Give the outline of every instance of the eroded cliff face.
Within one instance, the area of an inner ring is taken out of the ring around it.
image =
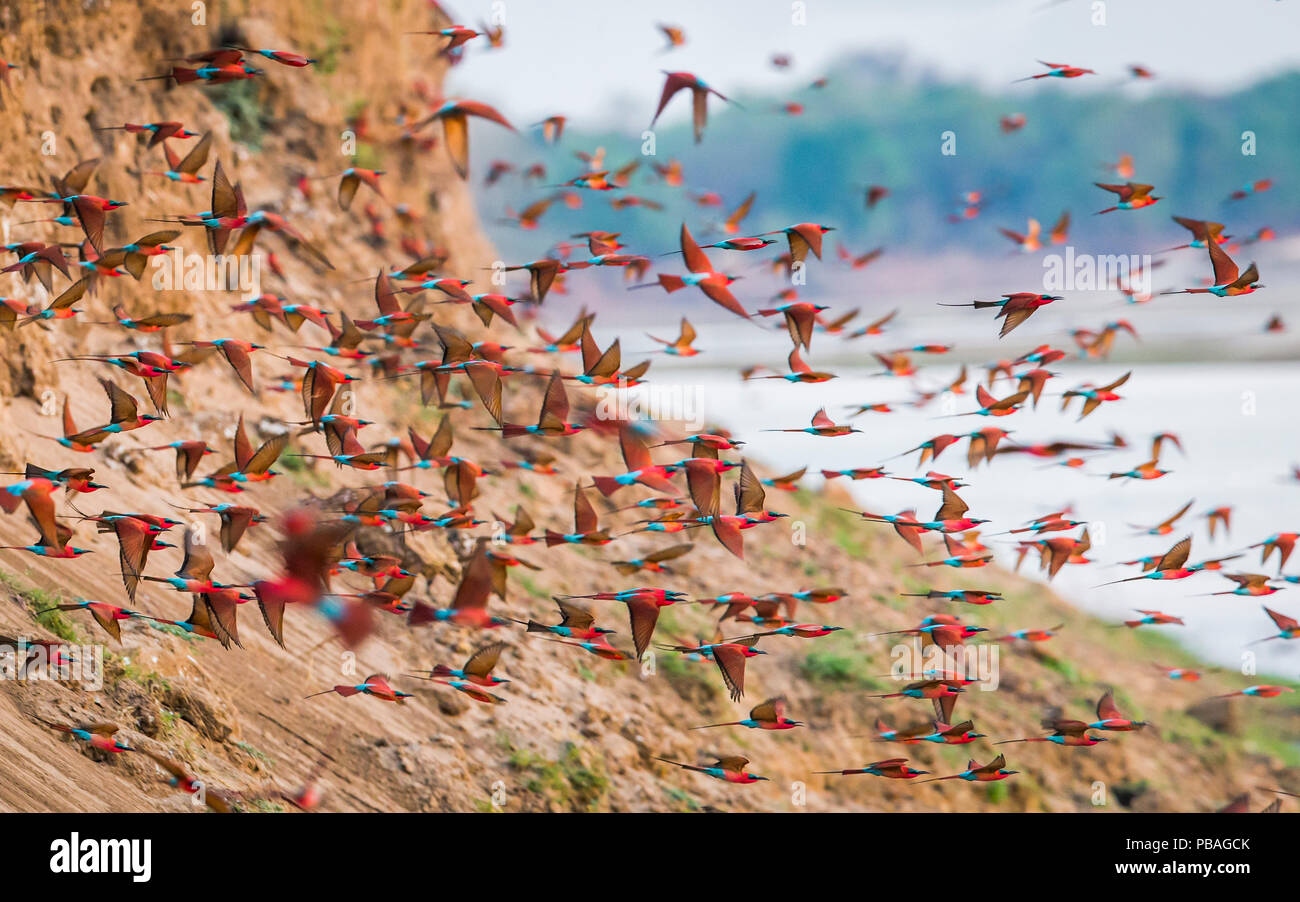
[[[768,655],[750,663],[744,702],[729,702],[715,668],[658,652],[651,667],[612,663],[504,629],[508,704],[487,707],[400,675],[442,662],[456,666],[487,636],[444,626],[414,630],[388,614],[354,658],[340,652],[327,624],[310,612],[289,611],[284,651],[267,635],[253,606],[242,609],[241,650],[128,621],[115,644],[79,612],[59,618],[64,638],[107,645],[104,688],[48,681],[0,682],[0,810],[187,810],[192,800],[168,787],[144,755],[106,755],[65,739],[39,721],[113,720],[133,744],[181,760],[210,786],[242,795],[246,810],[283,810],[272,789],[294,790],[322,758],[326,810],[800,810],[1071,810],[1092,808],[1096,780],[1107,785],[1107,810],[1207,810],[1248,789],[1286,776],[1283,735],[1296,735],[1292,709],[1185,713],[1225,683],[1171,684],[1151,663],[1180,664],[1186,656],[1144,635],[1107,629],[1028,582],[1004,572],[937,580],[943,586],[998,584],[1007,601],[959,613],[993,630],[1064,624],[1059,637],[1041,648],[1001,647],[999,691],[970,693],[958,710],[994,739],[1034,735],[1042,708],[1056,703],[1081,716],[1110,684],[1126,710],[1159,726],[1091,750],[1008,746],[1018,778],[998,788],[901,786],[877,778],[814,778],[811,773],[906,754],[921,768],[948,774],[996,753],[989,747],[894,746],[870,741],[877,715],[900,727],[929,717],[929,703],[868,698],[889,691],[890,640],[868,634],[910,626],[940,606],[897,597],[920,586],[903,543],[836,510],[845,497],[773,492],[769,501],[792,518],[751,531],[744,563],[703,535],[666,577],[621,577],[608,564],[672,543],[642,534],[601,549],[525,547],[519,553],[542,570],[511,573],[508,601],[492,607],[519,619],[552,617],[551,595],[627,588],[647,580],[700,597],[842,585],[850,596],[827,607],[804,605],[800,617],[846,627],[824,640],[765,639]],[[399,240],[409,235],[446,250],[446,272],[481,282],[494,257],[475,220],[468,184],[451,171],[443,146],[402,140],[397,114],[423,111],[439,93],[445,64],[404,32],[434,25],[421,2],[209,3],[206,25],[193,25],[189,4],[67,1],[0,6],[0,56],[18,65],[1,114],[0,183],[43,186],[83,158],[101,158],[89,191],[131,204],[109,218],[106,242],[118,245],[160,227],[145,220],[208,208],[209,192],[140,173],[161,168],[161,154],[106,126],[173,118],[214,136],[213,154],[243,186],[251,208],[273,207],[288,216],[337,266],[332,272],[268,235],[285,277],[264,272],[262,290],[360,318],[373,311],[371,279],[382,266],[403,261]],[[263,332],[229,307],[245,298],[219,291],[154,291],[146,279],[104,278],[79,319],[0,333],[0,464],[12,471],[28,460],[49,468],[89,465],[110,489],[77,500],[82,511],[171,511],[230,500],[225,494],[178,487],[170,454],[146,447],[199,436],[228,454],[230,430],[241,411],[252,424],[302,420],[300,400],[266,388],[290,368],[272,356],[254,356],[260,396],[249,396],[222,363],[207,362],[177,381],[170,420],[106,441],[95,455],[74,454],[41,437],[59,432],[58,407],[67,396],[80,426],[97,423],[107,407],[96,377],[110,376],[142,398],[139,382],[91,362],[55,362],[70,356],[157,347],[156,337],[90,324],[122,302],[135,314],[182,310],[195,315],[174,340],[243,337],[283,350],[329,340],[321,330]],[[99,536],[61,499],[85,557],[51,562],[17,551],[1,551],[0,634],[51,638],[30,613],[64,597],[124,602],[113,537]],[[567,529],[574,481],[622,470],[613,436],[592,432],[557,443],[559,478],[504,471],[486,480],[476,510],[486,519],[524,504],[541,526]],[[230,555],[217,554],[216,579],[239,584],[267,575],[276,565],[276,514],[309,500],[380,480],[327,465],[293,467],[242,496],[270,516]],[[165,72],[166,60],[215,46],[223,39],[302,52],[321,61],[308,71],[263,64],[267,76],[247,85],[172,88],[136,79]],[[419,221],[406,226],[377,198],[389,243],[369,239],[362,194],[349,214],[337,209],[334,178],[315,181],[312,199],[294,187],[299,176],[334,176],[349,164],[341,143],[348,128],[358,135],[360,165],[384,169],[387,200],[408,205]],[[357,390],[369,440],[432,431],[439,415],[420,405],[415,382],[368,379]],[[425,565],[412,596],[445,604],[459,576],[458,538],[435,530],[407,538],[406,549]],[[743,754],[771,783],[730,787],[656,762],[655,755],[691,762],[711,754]],[[781,693],[805,728],[776,735],[736,728],[692,733],[687,727],[741,718],[752,704]],[[506,456],[477,411],[456,412],[456,453],[491,468]],[[399,707],[366,697],[302,696],[377,671],[387,672],[415,697]],[[72,240],[76,230],[22,221],[56,214],[41,204],[0,209],[5,240]],[[713,620],[702,606],[666,608],[657,637],[666,643],[712,634]],[[461,308],[438,306],[435,317],[476,337],[526,344],[500,321],[487,331]],[[163,617],[184,618],[189,597],[149,583],[133,607]],[[539,382],[508,385],[506,408],[525,418],[538,408]],[[0,542],[25,545],[33,530],[18,516],[0,517]],[[594,602],[621,644],[629,641],[625,611],[614,602]],[[7,296],[43,300],[40,289],[4,275]],[[435,495],[427,509],[441,509],[441,480],[418,472],[410,479]],[[171,573],[180,555],[155,551],[149,571]],[[187,233],[173,243],[203,254],[201,235]],[[320,452],[319,437],[296,439],[295,449]],[[632,517],[600,508],[623,532]]]

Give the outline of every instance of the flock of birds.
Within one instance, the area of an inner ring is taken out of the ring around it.
[[[173,338],[192,315],[149,310],[146,275],[152,258],[172,253],[183,232],[200,236],[214,258],[264,253],[274,273],[283,273],[268,235],[317,270],[334,270],[330,258],[280,211],[251,207],[215,149],[213,136],[172,120],[120,125],[138,141],[141,176],[210,187],[209,210],[158,216],[167,227],[115,248],[105,238],[105,224],[129,203],[91,193],[100,160],[81,161],[46,187],[0,185],[4,205],[58,213],[21,226],[53,225],[74,241],[28,237],[4,246],[13,278],[44,286],[44,304],[0,297],[0,329],[65,329],[104,279],[134,279],[142,291],[135,310],[117,305],[105,325],[121,332],[122,350],[71,357],[80,366],[116,369],[118,382],[99,374],[108,406],[101,423],[83,429],[64,398],[61,435],[46,438],[92,461],[104,442],[129,431],[169,432],[169,392],[194,371],[224,361],[253,398],[264,387],[301,396],[302,420],[250,439],[242,408],[233,432],[233,460],[210,438],[160,438],[137,453],[174,453],[179,488],[230,500],[190,502],[177,510],[83,512],[89,494],[112,491],[89,466],[46,466],[33,462],[0,489],[0,506],[10,515],[25,510],[35,535],[30,545],[5,549],[53,560],[77,559],[76,527],[87,524],[118,541],[124,603],[76,599],[55,605],[64,614],[84,612],[115,642],[125,623],[153,624],[240,648],[238,611],[255,602],[270,636],[283,647],[288,609],[311,609],[332,623],[334,638],[346,648],[360,647],[385,612],[413,629],[515,630],[610,661],[635,661],[653,650],[661,609],[674,604],[701,604],[719,615],[713,638],[657,644],[658,649],[715,666],[733,702],[743,698],[747,663],[784,638],[816,640],[842,628],[798,618],[799,604],[831,605],[848,593],[837,586],[752,596],[734,591],[705,598],[650,585],[555,597],[558,622],[505,616],[498,608],[512,567],[542,568],[517,553],[529,547],[602,546],[633,534],[708,535],[742,559],[748,532],[786,517],[768,506],[767,493],[794,491],[806,470],[763,479],[740,454],[745,443],[725,430],[671,435],[660,424],[603,418],[586,398],[571,407],[570,387],[632,387],[644,383],[650,361],[624,368],[618,341],[598,347],[586,310],[560,335],[536,328],[542,344],[522,349],[464,333],[436,319],[437,305],[468,305],[487,329],[497,318],[514,327],[588,268],[617,267],[640,287],[698,293],[751,326],[775,320],[790,334],[789,373],[746,370],[742,377],[814,384],[835,378],[804,360],[819,333],[856,339],[886,336],[897,311],[854,330],[857,310],[833,315],[788,287],[755,312],[734,295],[723,257],[773,249],[779,278],[819,263],[828,226],[808,221],[744,235],[752,194],[726,218],[720,239],[701,245],[685,223],[678,232],[679,265],[628,250],[616,232],[592,231],[560,242],[538,259],[505,268],[528,276],[527,292],[480,292],[413,228],[421,214],[392,203],[409,261],[377,273],[368,319],[265,293],[232,306],[266,336],[314,328],[322,338],[278,351],[244,337]],[[485,479],[559,476],[547,444],[586,430],[619,444],[626,472],[594,475],[573,485],[573,525],[540,530],[521,504],[510,523],[480,519],[473,506]],[[926,537],[941,538],[944,556],[916,564],[925,568],[980,568],[994,558],[959,492],[966,482],[935,470],[909,478],[867,461],[859,468],[820,471],[824,480],[907,480],[939,496],[935,513],[854,511],[865,530],[883,523],[923,557]],[[251,500],[294,457],[377,475],[373,483],[327,500],[306,499],[280,520],[279,567],[243,583],[218,582],[213,544],[229,555],[268,519]],[[1261,599],[1300,577],[1282,574],[1299,534],[1286,531],[1249,545],[1278,560],[1278,575],[1226,569],[1246,553],[1193,563],[1189,534],[1163,554],[1124,562],[1139,571],[1127,580],[1177,580],[1217,573],[1235,586],[1219,593]],[[999,456],[1022,455],[1076,469],[1129,445],[1124,439],[1019,444],[997,425],[935,436],[908,450],[922,469],[964,441],[971,471]],[[934,720],[896,730],[877,720],[880,742],[967,745],[985,737],[955,707],[974,677],[961,671],[895,673],[906,685],[878,697],[930,700]],[[964,416],[1028,418],[1068,351],[1044,345],[992,364]],[[487,103],[430,96],[425,109],[403,114],[401,143],[424,153],[446,153],[462,179],[468,177],[471,120],[514,126]],[[418,379],[423,404],[444,412],[436,429],[367,442],[351,384],[362,378],[403,387]],[[292,51],[247,48],[232,42],[174,63],[156,79],[187,88],[265,77],[253,58],[306,71],[316,61]],[[1049,579],[1064,567],[1091,564],[1088,524],[1069,509],[1042,513],[1014,528],[1020,559],[1036,559]],[[374,538],[443,530],[463,559],[456,591],[445,608],[412,596],[422,571]],[[584,169],[510,220],[533,230],[553,201],[580,207],[587,192],[611,192],[614,208],[652,205],[626,191],[637,163],[611,171],[599,153],[579,153]],[[1242,272],[1230,255],[1237,247],[1218,222],[1175,216],[1208,262],[1206,283],[1183,290],[1236,298],[1261,288],[1254,264]],[[1108,690],[1089,719],[1049,710],[1040,733],[1006,740],[1086,748],[1147,725],[1124,715]],[[489,705],[504,703],[509,680],[495,673],[503,653],[522,646],[488,640],[465,661],[410,674]],[[172,786],[195,794],[202,784],[187,765],[126,743],[114,723],[44,723],[108,753],[140,751],[158,763]],[[338,175],[337,205],[348,211],[364,187],[370,239],[385,247],[384,172],[351,166]],[[684,93],[693,105],[693,138],[704,139],[709,102],[729,99],[691,72],[668,72],[652,122]],[[954,653],[984,629],[942,609],[899,633]],[[994,312],[1000,338],[1061,297],[1032,290],[964,303]],[[476,44],[503,47],[503,29],[443,24],[425,33],[452,63]],[[619,577],[664,576],[695,544],[685,541],[611,563]],[[798,729],[784,698],[769,698],[738,720],[699,728]],[[453,419],[499,435],[499,460],[474,461],[454,453]],[[1082,418],[1116,401],[1131,371],[1103,385],[1080,384],[1060,395]],[[169,588],[190,600],[189,616],[171,618],[133,608],[142,582]],[[400,703],[411,697],[382,673],[317,692]],[[762,780],[734,753],[702,765],[663,758],[667,763],[734,784]],[[936,343],[873,353],[888,377],[913,378],[916,355],[945,354],[952,346]],[[1110,480],[1158,480],[1164,447],[1181,445],[1175,433],[1161,433],[1144,461],[1109,472]],[[1162,199],[1131,180],[1097,186],[1116,198],[1102,213],[1143,210]],[[820,773],[912,780],[927,773],[896,757]],[[822,409],[804,426],[773,424],[773,430],[833,439],[863,431]],[[947,607],[998,603],[998,591],[934,588],[906,594]],[[1079,355],[1103,360],[1130,323],[1076,332]],[[999,754],[936,780],[1001,781],[1016,774]],[[694,357],[697,332],[684,316],[677,337],[653,337],[666,356]],[[426,512],[431,494],[402,478],[417,469],[440,473],[448,507]],[[506,415],[503,397],[525,395],[520,383],[545,385],[535,417]],[[966,367],[938,390],[919,391],[913,405],[971,394]],[[302,790],[276,794],[306,810],[319,805],[321,761]],[[614,643],[604,601],[625,607],[632,644]],[[171,577],[153,563],[179,529],[182,561]],[[539,182],[545,169],[495,161],[487,185],[514,171]],[[0,638],[5,647],[40,649],[60,660],[62,641]],[[1265,606],[1280,641],[1300,637],[1297,620]],[[289,372],[268,385],[253,372],[255,359],[282,360]],[[1150,608],[1124,623],[1129,629],[1184,621]],[[1033,79],[1085,77],[1090,69],[1048,63]],[[998,642],[1048,642],[1056,629],[1018,629]],[[1002,231],[1027,252],[1043,246],[1038,222],[1022,233]],[[537,124],[544,142],[562,141],[565,119],[559,115]],[[241,794],[205,789],[207,807],[230,811]],[[683,167],[675,161],[654,166],[666,186],[684,185]],[[1293,689],[1259,683],[1230,694],[1267,699]],[[1206,513],[1210,534],[1230,527],[1230,506]],[[1191,504],[1145,532],[1173,535]],[[881,253],[853,254],[840,244],[840,259],[858,269]],[[871,185],[864,198],[868,210],[891,196],[888,186]],[[963,197],[955,219],[979,215],[980,197]],[[216,543],[194,524],[209,516],[221,524]],[[682,28],[663,27],[669,51],[686,41]],[[888,404],[863,404],[848,417],[890,413]],[[1068,213],[1050,231],[1050,243],[1067,242]],[[1164,668],[1171,680],[1196,681],[1197,669]],[[331,581],[345,577],[365,581],[363,589],[339,591]],[[303,176],[290,189],[311,198],[314,178]],[[363,139],[369,134],[364,111],[349,123]],[[719,195],[693,195],[701,207],[720,207]],[[146,393],[154,413],[142,413],[139,389]],[[614,508],[622,493],[642,497]],[[612,500],[598,514],[593,496]]]

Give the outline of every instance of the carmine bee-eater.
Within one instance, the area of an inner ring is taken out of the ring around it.
[[[848,511],[857,514],[867,521],[889,523],[896,526],[900,525],[922,531],[937,531],[945,534],[965,532],[989,520],[965,516],[969,507],[953,490],[949,484],[945,483],[940,486],[943,497],[942,502],[931,521],[906,520],[900,516],[876,515],[861,511]]]
[[[1088,384],[1063,392],[1062,412],[1068,409],[1071,399],[1076,397],[1083,398],[1083,404],[1077,422],[1088,416],[1104,402],[1122,400],[1121,396],[1116,394],[1114,390],[1124,384],[1132,374],[1131,370],[1110,383],[1097,387]]]
[[[980,766],[973,758],[969,762],[966,770],[957,774],[921,782],[926,783],[957,779],[961,779],[968,782],[992,782],[1002,780],[1020,772],[1005,769],[1006,761],[1004,755],[999,755],[987,764]]]
[[[1280,631],[1273,635],[1256,640],[1249,644],[1254,644],[1275,639],[1281,639],[1288,640],[1300,637],[1300,623],[1294,618],[1284,615],[1265,606],[1263,609]]]
[[[308,695],[304,699],[335,692],[344,697],[348,697],[358,694],[366,694],[390,702],[402,703],[412,695],[392,688],[383,674],[372,674],[359,684],[353,685],[336,685],[332,688]]]
[[[1098,701],[1096,709],[1097,721],[1088,724],[1088,729],[1123,732],[1139,731],[1150,724],[1144,721],[1134,721],[1123,717],[1115,704],[1113,690],[1108,690]]]
[[[898,692],[867,696],[873,698],[898,698],[937,699],[951,696],[965,692],[965,688],[950,681],[938,680],[925,680],[908,684]]]
[[[810,351],[811,338],[814,331],[818,314],[828,309],[828,306],[799,301],[785,304],[772,308],[762,308],[757,311],[759,315],[766,317],[774,316],[779,314],[783,315],[787,329],[796,351],[801,347]]]
[[[1119,583],[1146,579],[1159,580],[1173,580],[1186,578],[1200,571],[1186,566],[1191,544],[1191,536],[1187,536],[1170,548],[1156,563],[1154,569],[1137,576],[1105,583],[1100,585],[1111,585]]]
[[[1297,691],[1294,688],[1288,687],[1264,684],[1249,686],[1244,689],[1218,696],[1215,698],[1229,698],[1239,696],[1244,696],[1262,698],[1273,698],[1285,693]]]
[[[61,551],[65,543],[56,518],[54,494],[58,487],[57,483],[47,478],[33,477],[0,488],[0,508],[7,514],[14,514],[21,505],[25,504],[32,520],[39,532],[42,545]]]
[[[509,647],[505,642],[496,641],[485,645],[475,650],[460,669],[454,669],[444,665],[437,665],[430,670],[421,672],[420,677],[425,679],[434,678],[449,678],[454,680],[467,682],[482,686],[494,687],[510,682],[509,679],[493,676],[492,671],[497,665],[501,652]]]
[[[748,658],[767,653],[755,647],[758,640],[757,635],[731,641],[690,646],[674,646],[664,645],[659,647],[688,655],[697,654],[711,658],[717,666],[732,700],[739,701],[744,695],[745,664]]]
[[[1172,220],[1192,233],[1192,238],[1189,243],[1170,248],[1170,251],[1188,248],[1205,248],[1210,241],[1221,245],[1233,236],[1223,234],[1225,224],[1176,216],[1172,216]]]
[[[992,307],[1000,308],[994,319],[1001,318],[1003,322],[999,334],[999,338],[1004,337],[1027,319],[1039,308],[1055,301],[1062,300],[1061,296],[1023,292],[1008,294],[1004,294],[1000,300],[990,301],[977,300],[971,303],[949,304],[940,302],[940,306],[955,307],[971,306],[976,309],[984,309]]]
[[[823,235],[836,228],[809,222],[804,222],[762,234],[767,235],[784,234],[788,244],[791,264],[804,264],[810,250],[819,261],[822,256]]]
[[[561,613],[561,623],[557,625],[543,624],[534,620],[516,621],[526,625],[526,633],[543,632],[569,639],[588,641],[600,640],[605,641],[602,637],[614,633],[614,630],[594,626],[595,618],[589,608],[567,599],[556,597],[554,599]]]
[[[145,174],[161,176],[173,181],[188,184],[197,184],[206,180],[197,173],[207,162],[211,144],[211,133],[207,133],[202,139],[183,159],[164,141],[163,148],[168,168],[164,171],[153,171]]]
[[[993,641],[1006,642],[1016,641],[1041,642],[1046,641],[1054,637],[1063,624],[1059,624],[1051,628],[1034,628],[1015,630],[1003,636],[997,637]]]
[[[683,71],[671,72],[663,69],[666,79],[658,106],[650,124],[651,129],[667,105],[678,92],[684,89],[691,90],[693,109],[693,127],[695,143],[700,144],[707,121],[707,97],[712,94],[729,103],[728,98],[692,73]]]
[[[1068,747],[1089,747],[1109,740],[1105,737],[1096,736],[1087,732],[1091,726],[1083,721],[1060,718],[1059,709],[1051,712],[1041,721],[1042,729],[1053,731],[1046,737],[1032,737],[1001,741],[993,744],[1008,744],[1022,742],[1047,742]]]
[[[195,67],[173,66],[167,74],[138,79],[139,81],[158,80],[172,80],[179,84],[202,82],[208,84],[222,84],[239,80],[250,79],[263,75],[264,71],[239,60],[241,55],[238,50],[225,51],[232,55],[234,61],[226,62],[215,59],[209,64]]]
[[[1026,232],[1022,234],[1010,229],[999,227],[998,231],[1005,237],[1017,244],[1022,252],[1028,253],[1036,251],[1043,247],[1040,237],[1041,231],[1041,224],[1035,218],[1028,218]]]
[[[495,427],[474,427],[481,430],[501,432],[503,437],[509,439],[523,436],[556,437],[573,435],[585,428],[582,424],[567,422],[570,409],[568,396],[558,370],[553,372],[545,393],[536,425],[526,425],[503,422],[500,418],[500,377],[496,375],[495,386],[490,393],[495,409],[489,407],[489,412],[500,424]]]
[[[495,108],[483,103],[467,100],[453,100],[445,103],[427,118],[415,124],[413,130],[419,130],[429,123],[440,120],[443,124],[444,142],[455,169],[462,179],[467,178],[469,158],[468,139],[468,116],[474,116],[494,122],[512,131],[517,131]]]
[[[1003,599],[1002,593],[993,591],[966,589],[944,590],[931,589],[921,593],[899,593],[904,597],[919,597],[934,600],[940,599],[957,602],[964,602],[979,605],[989,604]]]
[[[672,471],[671,467],[654,464],[647,444],[631,424],[625,424],[619,428],[620,448],[627,472],[616,476],[592,476],[593,484],[606,498],[624,487],[639,484],[662,494],[673,495],[678,491],[668,478]]]
[[[863,430],[846,425],[836,424],[827,414],[825,408],[821,408],[814,414],[810,427],[782,429],[764,429],[765,432],[785,432],[789,433],[800,432],[823,437],[837,437],[862,432]]]
[[[181,140],[198,137],[198,133],[186,129],[182,123],[177,121],[165,121],[139,124],[128,122],[121,126],[111,127],[97,127],[96,131],[119,130],[141,136],[148,135],[147,148],[152,149],[168,138]]]
[[[1248,294],[1264,287],[1258,280],[1259,274],[1257,266],[1252,262],[1245,272],[1241,272],[1238,266],[1218,243],[1211,242],[1206,245],[1213,271],[1213,285],[1205,288],[1193,288],[1162,292],[1162,294],[1188,293],[1192,294],[1209,293],[1221,297],[1233,297]]]
[[[642,571],[657,573],[669,573],[673,572],[672,568],[665,566],[664,562],[677,559],[690,552],[695,546],[690,543],[684,543],[665,548],[636,559],[610,562],[621,574],[629,576]]]
[[[917,737],[920,741],[926,741],[940,744],[953,745],[968,744],[980,738],[985,738],[986,734],[975,732],[972,721],[968,720],[954,725],[945,724],[935,720],[934,729],[930,732]]]
[[[1274,534],[1262,542],[1247,546],[1251,548],[1262,548],[1261,564],[1267,563],[1274,550],[1278,551],[1280,557],[1278,569],[1279,573],[1285,566],[1295,547],[1297,540],[1300,540],[1300,533],[1292,532]]]
[[[1206,519],[1210,539],[1215,540],[1218,530],[1221,526],[1226,539],[1229,532],[1233,507],[1229,505],[1211,510],[1202,515]]]
[[[408,623],[413,626],[434,622],[445,622],[476,629],[495,628],[508,625],[510,620],[492,615],[488,611],[488,603],[493,591],[493,566],[487,552],[488,538],[480,538],[476,544],[475,549],[462,569],[462,577],[450,607],[437,609],[418,601],[410,612]]]
[[[750,760],[742,756],[730,756],[717,759],[711,766],[699,766],[681,763],[659,756],[653,756],[658,760],[688,770],[698,772],[719,780],[730,783],[745,784],[768,780],[768,778],[744,771]]]
[[[907,763],[908,758],[893,758],[870,763],[861,768],[814,772],[815,774],[838,775],[855,775],[866,774],[895,779],[911,779],[931,772],[912,768]]]
[[[690,357],[698,355],[700,352],[692,346],[697,336],[696,331],[686,318],[682,316],[678,338],[672,341],[649,335],[652,340],[664,345],[663,352],[671,356]]]
[[[619,601],[627,607],[637,660],[641,659],[651,642],[661,609],[683,599],[682,593],[645,588],[616,593],[597,593],[588,597]]]
[[[1153,610],[1135,609],[1144,616],[1139,619],[1127,620],[1123,621],[1123,625],[1129,628],[1134,628],[1144,625],[1165,625],[1170,624],[1185,625],[1183,619],[1157,611]]]
[[[737,278],[717,271],[691,234],[684,222],[680,231],[680,244],[684,262],[688,271],[687,275],[681,276],[660,273],[657,278],[659,286],[671,293],[688,286],[698,287],[711,301],[739,316],[749,318],[749,314],[731,292],[729,287]]]
[[[1269,584],[1270,577],[1264,574],[1240,573],[1222,573],[1221,575],[1237,584],[1235,589],[1221,592],[1209,593],[1213,595],[1232,595],[1254,597],[1260,597],[1273,594],[1283,588]]]
[[[922,741],[922,737],[926,737],[933,732],[933,726],[928,723],[922,723],[906,728],[890,728],[882,719],[877,718],[875,725],[876,734],[880,741],[889,742],[896,742],[902,744],[916,744]]]
[[[1050,77],[1072,79],[1088,74],[1096,74],[1094,70],[1072,66],[1068,64],[1050,62],[1038,60],[1041,65],[1048,67],[1048,71],[1014,80],[1018,82]]]
[[[545,540],[548,547],[563,544],[603,545],[613,540],[614,536],[608,530],[599,528],[598,516],[580,483],[575,483],[574,494],[574,532],[566,534],[547,529],[545,533]]]
[[[1196,669],[1175,667],[1169,667],[1158,664],[1153,665],[1163,672],[1169,679],[1187,682],[1196,682],[1202,679],[1204,671]]]
[[[34,613],[37,617],[51,611],[65,611],[88,610],[98,625],[117,641],[121,642],[121,621],[135,619],[143,616],[139,612],[102,602],[83,600],[83,601],[60,604]]]
[[[86,743],[95,748],[112,753],[136,750],[122,739],[114,737],[120,728],[116,724],[99,722],[80,723],[73,725],[55,723],[38,717],[41,722],[50,727]]]
[[[572,641],[561,639],[550,639],[543,637],[545,641],[568,645],[581,648],[591,654],[604,660],[619,661],[629,661],[634,659],[632,654],[623,651],[611,645],[606,637],[602,635],[592,641]]]
[[[1153,205],[1162,198],[1150,194],[1154,186],[1147,184],[1128,182],[1123,184],[1093,183],[1098,187],[1117,195],[1119,199],[1116,205],[1098,211],[1096,215],[1107,213],[1117,210],[1134,210]]]
[[[1273,180],[1271,179],[1262,179],[1249,183],[1234,191],[1228,196],[1227,200],[1230,201],[1242,200],[1254,194],[1269,190],[1273,187]]]
[[[803,723],[786,717],[787,701],[783,696],[766,700],[753,708],[745,720],[694,727],[690,730],[708,729],[729,726],[740,726],[765,730],[786,730],[805,725]]]

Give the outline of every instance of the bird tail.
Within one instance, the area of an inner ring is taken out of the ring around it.
[[[658,279],[660,286],[664,288],[666,292],[671,293],[681,289],[685,287],[685,282],[680,276],[665,274],[659,274]]]
[[[545,533],[545,541],[548,547],[552,547],[559,544],[564,544],[565,540],[562,534],[549,529],[547,529]]]
[[[726,723],[712,724],[689,728],[691,730],[698,730],[737,725],[741,722],[728,722]]]

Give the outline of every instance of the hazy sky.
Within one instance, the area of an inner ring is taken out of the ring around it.
[[[793,26],[791,0],[657,0],[643,3],[620,0],[449,0],[445,5],[469,27],[489,19],[494,7],[505,14],[506,49],[487,53],[477,40],[449,83],[448,93],[498,103],[510,118],[525,122],[560,113],[585,126],[610,118],[649,121],[666,68],[691,70],[725,93],[769,89],[775,94],[804,87],[844,55],[865,51],[904,52],[912,63],[956,79],[970,79],[995,90],[1030,91],[1044,81],[1009,86],[1013,79],[1041,71],[1034,58],[1092,68],[1100,74],[1068,84],[1070,90],[1115,86],[1126,81],[1126,66],[1139,62],[1155,70],[1160,80],[1132,91],[1190,87],[1223,91],[1274,73],[1300,67],[1300,0],[939,0],[805,0],[807,25]],[[687,45],[664,54],[657,23],[681,25],[687,32]],[[767,62],[775,52],[793,56],[793,68],[779,72]],[[1094,6],[1105,6],[1105,26],[1092,25]],[[686,103],[674,115],[685,116]]]

